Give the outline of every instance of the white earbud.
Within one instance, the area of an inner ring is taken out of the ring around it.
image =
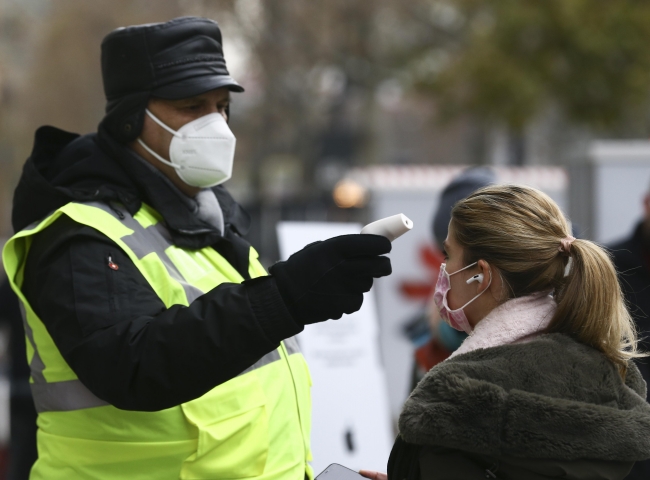
[[[466,281],[467,284],[469,284],[473,282],[477,282],[482,283],[484,278],[484,275],[482,274],[478,274],[473,276]]]

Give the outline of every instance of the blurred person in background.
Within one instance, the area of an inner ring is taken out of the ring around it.
[[[446,263],[440,274],[434,297],[444,319],[456,328],[473,332],[458,350],[426,375],[406,402],[399,420],[399,433],[388,463],[388,479],[403,480],[474,479],[624,479],[636,461],[650,458],[650,406],[646,401],[646,384],[632,359],[645,355],[638,351],[633,321],[626,308],[614,266],[605,251],[593,242],[572,237],[569,223],[553,200],[538,189],[513,185],[486,186],[455,205],[445,245]],[[387,478],[381,473],[363,471],[368,478]]]
[[[39,129],[14,197],[12,220],[16,235],[9,240],[2,254],[8,277],[23,304],[34,400],[38,414],[38,458],[31,472],[31,479],[168,479],[221,478],[294,479],[312,478],[310,445],[310,377],[294,336],[307,324],[340,318],[359,309],[375,278],[391,273],[389,240],[375,235],[347,235],[311,244],[265,272],[250,244],[244,238],[250,219],[222,185],[231,176],[235,139],[227,124],[231,93],[244,90],[228,73],[218,24],[205,18],[183,17],[164,23],[133,26],[115,30],[102,41],[102,72],[108,110],[96,133],[81,136],[48,126]]]
[[[631,236],[610,246],[610,250],[613,256],[613,260],[619,275],[623,293],[637,328],[640,344],[644,350],[650,351],[650,189],[643,198],[644,212],[644,217],[636,226]],[[626,479],[631,480],[642,480],[650,479],[650,459],[649,461],[637,462]],[[647,358],[637,359],[637,365],[646,382],[650,384],[650,365]]]
[[[4,324],[9,327],[9,356],[10,366],[9,370],[10,390],[10,434],[9,455],[6,476],[6,480],[26,480],[29,476],[29,472],[37,457],[36,440],[36,413],[29,384],[30,370],[25,358],[25,339],[18,299],[6,278],[0,274],[0,325]]]
[[[416,346],[412,390],[432,367],[444,360],[459,347],[467,336],[466,332],[456,330],[442,320],[432,299],[425,311],[417,318],[416,322],[410,322],[408,334]],[[465,198],[478,189],[487,186],[496,182],[496,175],[492,169],[485,167],[475,167],[466,170],[456,177],[445,187],[440,196],[438,207],[432,220],[432,232],[438,252],[444,252],[443,242],[446,239],[453,206],[459,201]]]

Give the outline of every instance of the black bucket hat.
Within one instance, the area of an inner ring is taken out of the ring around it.
[[[217,88],[228,87],[231,91],[240,92],[245,90],[229,75],[223,53],[221,32],[216,22],[201,17],[180,17],[164,23],[148,24],[120,28],[105,36],[101,46],[101,61],[104,90],[107,102],[106,115],[100,124],[117,140],[124,143],[135,139],[141,131],[145,108],[151,96],[169,99],[179,99],[198,95]]]

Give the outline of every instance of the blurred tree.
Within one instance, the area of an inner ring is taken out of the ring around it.
[[[558,106],[569,120],[598,128],[611,127],[624,120],[630,111],[647,108],[650,86],[650,2],[619,0],[460,0],[409,2],[402,10],[430,27],[433,33],[412,45],[408,62],[409,71],[416,85],[434,94],[446,118],[472,113],[482,119],[503,122],[518,132],[536,115],[550,104]]]
[[[10,199],[22,165],[30,150],[34,131],[41,125],[48,124],[79,133],[93,132],[103,115],[105,104],[101,82],[100,59],[100,44],[103,37],[113,29],[124,25],[162,21],[181,15],[182,11],[177,0],[95,0],[91,2],[80,0],[59,0],[55,3],[39,0],[24,3],[8,2],[0,12],[0,74],[4,96],[0,93],[0,160],[6,167],[0,191],[0,201],[4,207],[0,213],[0,236],[9,234]]]
[[[238,138],[236,173],[229,185],[249,205],[298,204],[322,200],[331,180],[347,165],[386,161],[472,163],[484,160],[489,129],[504,125],[509,129],[514,156],[525,157],[525,127],[551,106],[571,121],[597,127],[623,125],[628,132],[645,122],[629,113],[646,108],[650,73],[650,3],[626,0],[377,0],[331,0],[323,3],[298,0],[67,0],[0,3],[0,77],[6,93],[2,100],[0,142],[12,156],[4,180],[10,189],[31,146],[33,131],[44,122],[82,133],[93,131],[103,114],[104,103],[99,66],[99,47],[102,37],[117,26],[166,20],[183,14],[201,15],[218,20],[224,32],[225,48],[230,68],[247,89],[246,95],[235,95],[231,121]],[[435,115],[449,119],[460,118],[451,130],[432,125],[428,120]],[[263,229],[271,229],[283,205],[278,205]],[[20,9],[20,16],[1,7],[11,4]],[[278,200],[278,191],[290,197]]]
[[[10,218],[12,193],[17,171],[14,164],[16,142],[12,135],[15,119],[14,114],[16,103],[17,86],[24,78],[24,59],[21,49],[15,47],[19,45],[28,45],[30,36],[29,10],[17,2],[0,2],[0,168],[3,172],[0,178],[0,241],[11,232],[8,227]]]
[[[39,125],[51,124],[70,131],[84,133],[94,131],[103,114],[105,102],[102,88],[100,62],[100,46],[102,38],[115,28],[126,25],[168,20],[182,13],[176,0],[95,0],[91,2],[80,0],[58,0],[55,8],[51,4],[49,13],[38,26],[31,54],[28,80],[20,88],[21,108],[17,114],[20,121],[17,125],[19,131],[31,135]]]
[[[248,104],[248,109],[240,120],[235,114],[233,122],[243,142],[239,142],[251,183],[255,204],[259,205],[260,228],[262,232],[272,232],[283,214],[283,203],[297,206],[319,201],[321,193],[316,186],[317,167],[328,151],[323,144],[338,141],[325,133],[342,129],[348,137],[340,142],[345,144],[345,153],[337,152],[349,162],[361,161],[366,144],[376,85],[382,80],[381,63],[373,49],[374,20],[376,10],[385,0],[370,3],[363,0],[332,0],[327,2],[236,0],[233,12],[231,33],[243,35],[251,56],[247,82],[251,87],[248,93],[259,100]],[[259,234],[259,242],[262,251],[275,257],[275,235]],[[276,196],[278,191],[294,193],[292,197],[283,199]],[[284,186],[272,185],[276,178],[293,184]],[[272,175],[273,171],[282,169],[287,175]]]
[[[350,124],[352,116],[340,111],[355,102],[359,111],[367,113],[371,106],[375,87],[383,79],[379,72],[382,67],[372,48],[373,22],[378,3],[370,4],[361,0],[334,0],[327,2],[282,1],[256,2],[249,0],[238,0],[240,7],[236,18],[240,29],[246,35],[254,59],[251,63],[261,101],[253,106],[241,128],[249,131],[253,147],[250,158],[253,172],[262,172],[259,168],[268,156],[278,154],[294,156],[303,166],[306,183],[304,193],[309,193],[316,163],[323,153],[322,135],[333,123],[342,122],[347,129],[359,142],[367,136],[364,131],[368,124]],[[250,28],[248,10],[254,3],[259,10],[256,16],[261,19],[254,28]],[[258,175],[254,182],[258,191],[263,191],[264,179]]]

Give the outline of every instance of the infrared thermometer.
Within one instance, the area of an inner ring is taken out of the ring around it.
[[[361,230],[360,234],[372,234],[384,236],[391,242],[399,237],[413,228],[413,222],[403,214],[398,214],[371,223],[367,225]]]

